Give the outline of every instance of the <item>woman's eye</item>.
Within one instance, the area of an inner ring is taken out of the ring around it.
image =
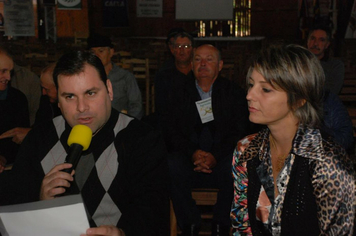
[[[263,90],[266,94],[267,93],[271,92],[271,90],[266,88],[263,88]]]

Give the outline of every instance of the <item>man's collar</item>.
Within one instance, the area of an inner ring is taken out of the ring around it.
[[[6,100],[8,92],[8,90],[9,86],[7,86],[5,90],[0,90],[0,100]]]

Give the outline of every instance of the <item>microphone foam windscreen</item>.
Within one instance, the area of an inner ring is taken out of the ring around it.
[[[82,125],[78,124],[80,125],[75,125],[72,129],[70,134],[68,138],[67,144],[70,146],[74,143],[79,144],[82,146],[83,146],[83,151],[87,150],[89,147],[91,142],[92,136],[92,132],[90,128],[88,126]]]

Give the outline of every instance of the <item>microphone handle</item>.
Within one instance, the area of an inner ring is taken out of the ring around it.
[[[70,147],[68,154],[66,158],[65,163],[71,163],[73,167],[66,169],[61,170],[63,171],[70,174],[71,173],[73,169],[75,169],[78,163],[81,156],[82,150],[83,150],[83,146],[79,144],[73,143]]]

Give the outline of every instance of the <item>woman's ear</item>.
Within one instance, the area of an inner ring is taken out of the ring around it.
[[[294,108],[293,106],[293,109],[294,111],[303,106],[305,106],[303,105],[307,102],[306,101],[305,99],[300,99],[296,104]]]

